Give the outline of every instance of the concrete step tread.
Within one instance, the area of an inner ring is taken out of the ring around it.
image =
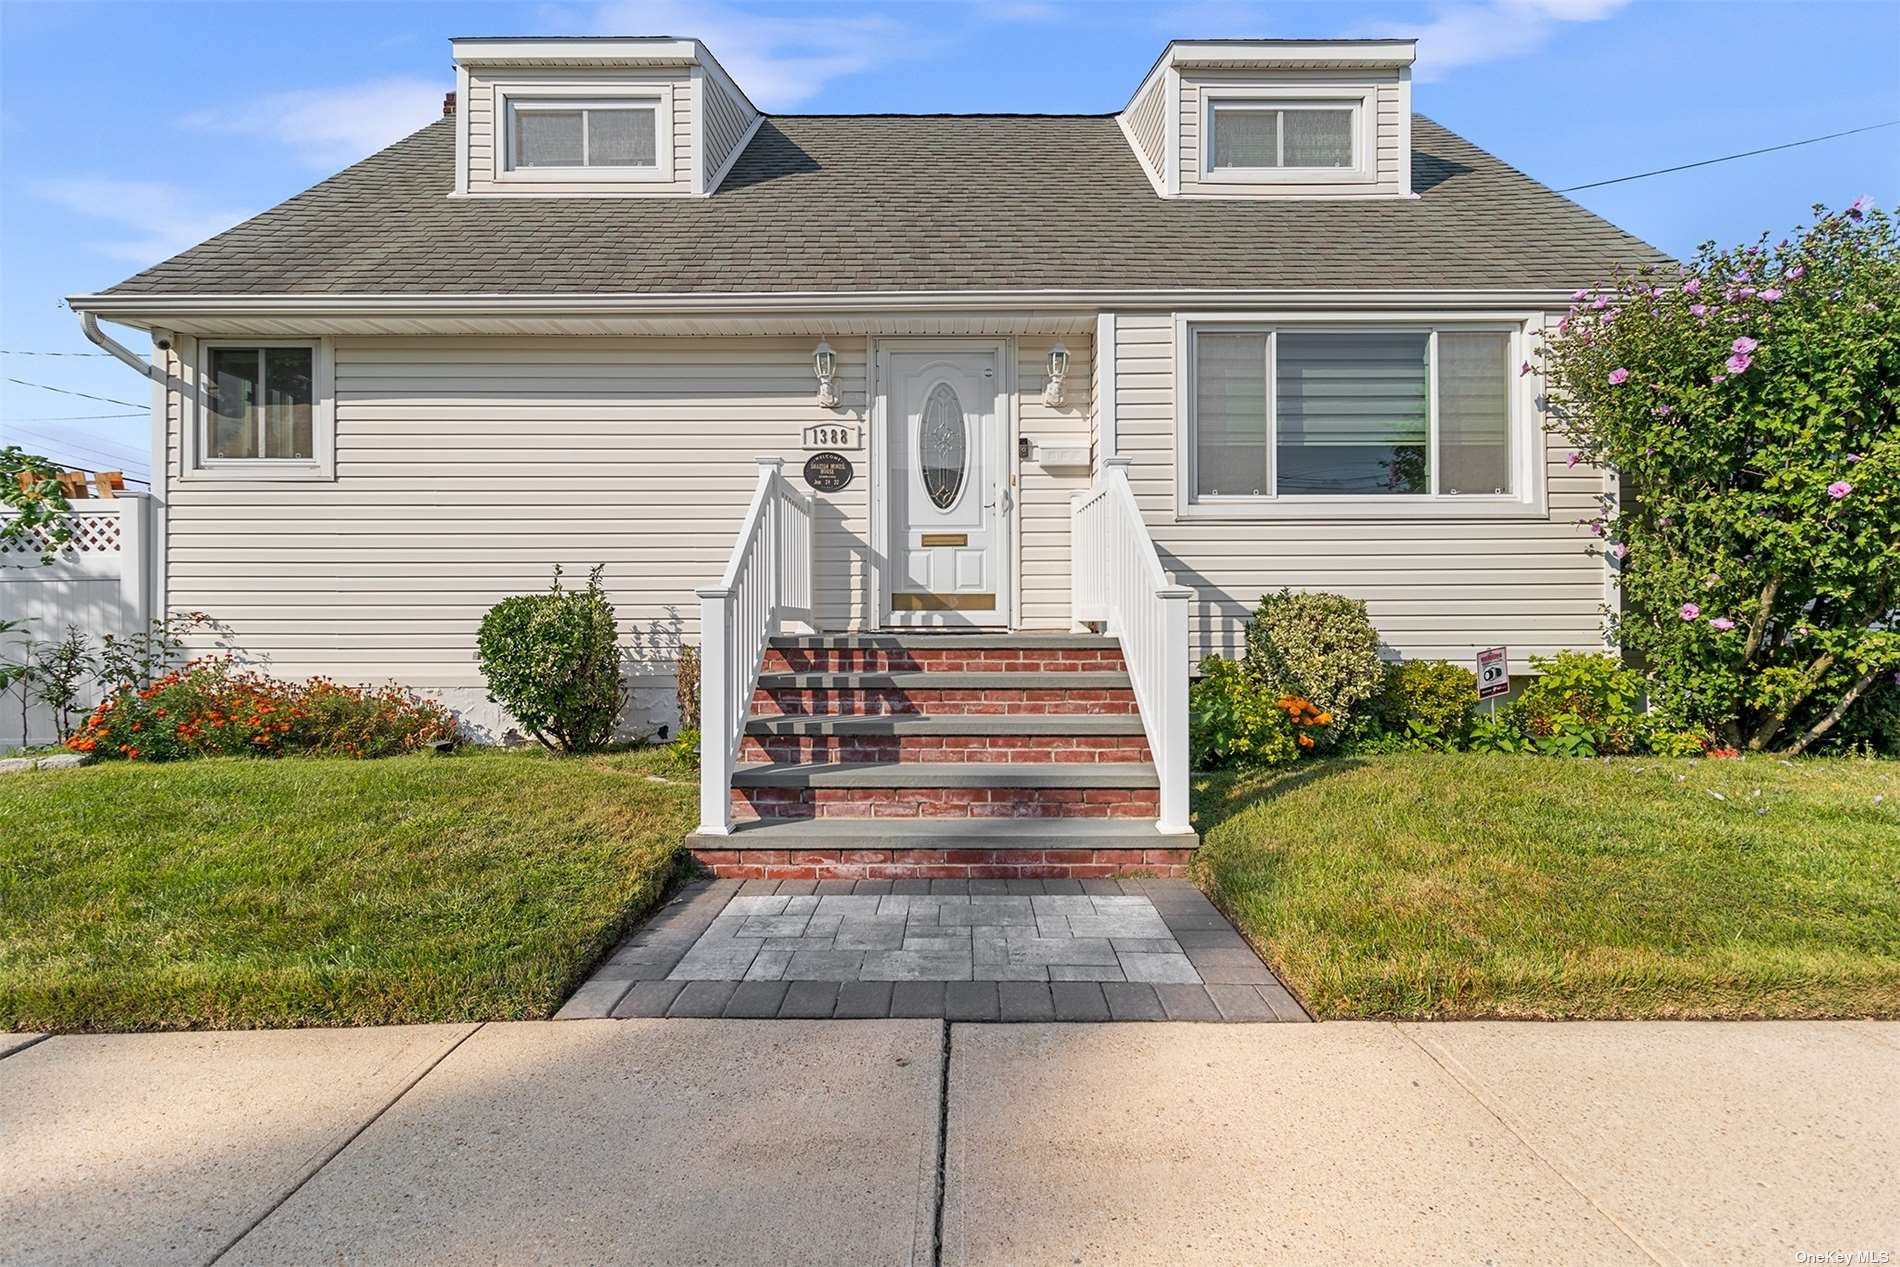
[[[794,672],[761,674],[757,683],[761,689],[929,689],[952,690],[987,689],[1110,689],[1130,687],[1130,677],[1125,671],[1006,671]]]
[[[978,788],[1157,788],[1159,779],[1152,763],[837,762],[833,763],[754,763],[738,764],[731,780],[734,787]]]
[[[1140,717],[1133,714],[882,714],[874,715],[757,715],[747,718],[746,733],[753,735],[873,737],[917,735],[972,736],[1071,736],[1088,737],[1139,736],[1145,732]]]
[[[770,646],[781,650],[896,649],[931,650],[1112,650],[1119,649],[1118,639],[1104,635],[1044,631],[1019,633],[931,633],[875,632],[850,634],[784,635],[770,638]]]
[[[688,839],[688,848],[736,850],[779,850],[797,848],[991,849],[1094,848],[1194,849],[1199,844],[1196,833],[1160,833],[1152,819],[1013,819],[1005,820],[923,819],[761,819],[735,823],[732,833],[725,835],[692,834]]]

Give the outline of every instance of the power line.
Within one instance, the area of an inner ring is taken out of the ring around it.
[[[111,354],[96,352],[47,351],[39,351],[0,349],[0,355],[38,356],[57,357],[107,357]]]
[[[6,377],[5,381],[21,385],[102,402],[134,408],[140,408],[138,402],[132,402],[31,382],[10,377]]]
[[[0,426],[17,423],[81,421],[141,417],[150,417],[149,409],[137,412],[93,415],[43,416],[30,418],[10,419],[0,418]]]
[[[1623,183],[1658,175],[1682,171],[1812,144],[1838,138],[1896,126],[1900,126],[1900,119],[1897,119],[1796,141],[1620,177],[1576,185],[1559,189],[1554,192],[1566,193]]]

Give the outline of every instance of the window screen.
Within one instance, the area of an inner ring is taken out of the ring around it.
[[[207,413],[206,453],[213,460],[311,460],[314,456],[313,411],[314,349],[306,347],[213,348],[209,355],[210,398]]]
[[[1352,109],[1289,108],[1259,108],[1251,106],[1215,106],[1212,115],[1214,169],[1293,168],[1351,168],[1353,164],[1353,113]]]
[[[1280,333],[1276,350],[1276,482],[1279,495],[1343,495],[1428,494],[1431,490],[1429,459],[1428,336],[1422,333]]]
[[[1438,383],[1440,491],[1447,494],[1511,494],[1509,335],[1502,333],[1439,333],[1438,338]]]
[[[1195,340],[1194,393],[1196,494],[1200,496],[1255,496],[1267,493],[1267,458],[1266,335],[1262,333],[1209,333],[1198,334]]]
[[[590,167],[655,167],[657,163],[657,110],[651,107],[582,107],[563,109],[517,104],[513,109],[514,128],[511,167],[519,169]]]

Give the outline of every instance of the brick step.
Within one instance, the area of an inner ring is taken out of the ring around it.
[[[902,733],[843,733],[747,734],[741,743],[741,761],[799,763],[872,762],[1056,763],[1147,762],[1152,760],[1146,739],[1137,729],[1135,734],[951,734],[929,731]]]
[[[1044,673],[1019,672],[762,673],[754,698],[755,713],[810,716],[882,715],[1135,714],[1138,710],[1127,672],[1087,671]]]
[[[763,662],[763,672],[882,673],[905,672],[953,672],[1070,673],[1096,671],[1123,672],[1126,666],[1118,645],[1042,649],[1016,646],[890,646],[873,643],[846,647],[769,647]]]
[[[915,763],[746,764],[735,771],[731,793],[734,818],[1154,818],[1158,812],[1158,782],[1152,765],[1131,763]]]
[[[1133,874],[1185,876],[1198,838],[1192,835],[1161,835],[1150,821],[1131,819],[1037,819],[1006,822],[980,819],[766,819],[738,823],[730,835],[689,837],[688,846],[699,863],[723,877],[779,879],[1006,879],[1089,878]]]

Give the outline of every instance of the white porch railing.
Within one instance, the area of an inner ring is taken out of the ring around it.
[[[814,500],[796,490],[782,475],[782,459],[759,457],[757,483],[735,545],[718,586],[697,589],[701,612],[701,833],[722,835],[731,832],[730,791],[731,781],[768,642],[787,619],[812,622]]]
[[[1100,622],[1120,643],[1160,782],[1158,830],[1170,833],[1190,832],[1188,773],[1189,586],[1179,585],[1162,566],[1127,478],[1128,457],[1107,457],[1095,488],[1072,501],[1072,605],[1076,621]]]

